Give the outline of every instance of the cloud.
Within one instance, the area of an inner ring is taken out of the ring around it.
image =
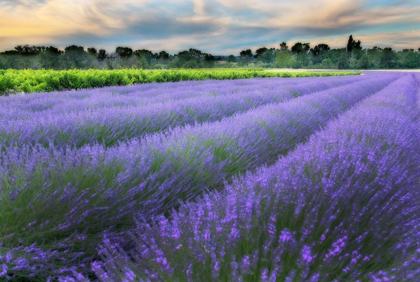
[[[205,6],[204,0],[193,0],[194,6],[194,13],[199,14],[197,15],[202,15],[204,14],[204,10]]]
[[[293,42],[302,41],[314,43],[319,42],[328,42],[334,47],[344,46],[350,33],[362,41],[362,46],[389,45],[395,48],[407,48],[418,43],[418,28],[412,28],[420,23],[420,4],[413,0],[389,0],[385,1],[373,0],[286,0],[282,1],[274,0],[181,0],[177,1],[163,0],[121,0],[117,1],[97,0],[2,0],[0,4],[0,50],[9,49],[18,44],[48,44],[58,46],[73,44],[88,46],[104,47],[111,51],[117,46],[130,46],[134,48],[149,48],[155,50],[165,49],[173,52],[192,47],[200,48],[204,51],[221,54],[226,53],[235,53],[245,48],[256,48],[261,46],[276,47],[283,41]]]

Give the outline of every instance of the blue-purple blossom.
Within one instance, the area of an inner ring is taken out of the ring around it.
[[[415,281],[420,279],[420,253],[419,191],[419,147],[420,75],[400,73],[371,73],[364,76],[324,78],[266,79],[169,83],[75,91],[0,98],[0,249],[0,277],[8,279],[37,279],[53,281],[88,281],[93,278],[103,281],[370,281]]]
[[[270,166],[264,166],[256,171],[237,178],[221,192],[215,192],[205,195],[200,201],[183,204],[177,211],[172,213],[170,222],[162,216],[155,217],[152,224],[140,220],[131,237],[137,247],[127,255],[131,269],[142,278],[143,268],[158,273],[157,281],[183,280],[187,271],[186,267],[193,268],[188,277],[197,280],[203,279],[212,281],[254,279],[266,280],[269,276],[281,281],[416,281],[419,277],[419,234],[420,222],[418,204],[420,197],[419,187],[420,161],[419,107],[419,77],[405,75],[327,124],[324,129],[313,135],[306,144],[298,144],[297,148]],[[215,278],[207,275],[207,266],[212,264],[215,259],[222,262],[220,276]],[[173,268],[169,277],[162,267],[153,263],[156,255],[164,256]],[[205,255],[209,249],[217,253],[223,249],[223,256]],[[203,232],[210,228],[212,236],[209,243]],[[118,257],[104,257],[103,261],[118,261]],[[118,274],[119,270],[109,269],[110,275]],[[173,246],[181,244],[183,248],[176,250]],[[181,236],[170,236],[174,231]],[[145,254],[139,260],[138,252]],[[164,232],[160,222],[164,222]]]

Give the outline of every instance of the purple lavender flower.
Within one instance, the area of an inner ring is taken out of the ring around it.
[[[181,281],[263,279],[270,281],[293,279],[320,281],[324,278],[356,280],[362,277],[415,277],[419,259],[412,261],[412,253],[419,233],[416,207],[418,179],[418,78],[407,74],[370,74],[365,76],[315,79],[264,79],[215,82],[192,82],[59,93],[37,94],[22,97],[0,98],[0,118],[8,120],[0,125],[0,224],[2,247],[0,254],[11,278],[26,276],[82,280],[92,271],[102,281],[137,280],[163,281],[175,278]],[[399,260],[408,265],[394,270],[388,268]],[[102,260],[91,265],[92,260],[100,256]],[[97,253],[98,244],[104,239],[104,244]]]
[[[153,223],[140,222],[132,237],[136,245],[142,245],[150,251],[139,260],[127,258],[131,265],[138,265],[132,270],[142,278],[142,268],[154,269],[154,257],[164,255],[168,262],[174,265],[171,279],[182,279],[185,266],[194,265],[194,278],[212,281],[222,279],[239,281],[246,277],[258,279],[268,277],[283,280],[331,281],[368,279],[373,280],[408,281],[419,275],[419,261],[416,252],[419,244],[420,224],[418,205],[420,198],[419,185],[420,135],[418,129],[419,108],[416,102],[419,96],[418,85],[411,75],[406,75],[374,95],[366,99],[312,136],[307,143],[298,145],[296,149],[272,165],[239,177],[222,192],[213,192],[197,202],[184,203],[171,217],[171,221],[165,220],[165,233],[159,232],[161,217],[156,217]],[[207,265],[211,265],[214,257],[205,255],[208,248],[216,252],[223,249],[224,256],[217,258],[224,270],[223,278],[208,276]],[[209,226],[218,226],[218,231],[213,230],[209,247],[199,248],[205,239],[199,236],[193,240],[185,240],[206,230]],[[252,272],[247,271],[254,253],[258,268]],[[183,236],[177,237],[171,236],[170,226],[174,226]],[[173,248],[183,242],[182,252],[173,253]],[[203,263],[196,264],[194,259],[201,256],[205,259]],[[102,257],[106,261],[118,261],[118,257]],[[273,241],[271,233],[278,231],[278,240]],[[249,209],[251,200],[256,203],[256,209]],[[139,257],[132,251],[130,258]],[[267,228],[275,222],[275,227]],[[232,229],[237,235],[232,237]],[[111,273],[118,270],[107,269]],[[154,248],[146,247],[152,243]]]

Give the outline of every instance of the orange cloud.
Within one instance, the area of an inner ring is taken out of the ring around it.
[[[362,40],[362,45],[367,46],[379,44],[377,40],[397,48],[408,48],[418,37],[406,31],[388,36],[384,33],[362,35],[367,28],[374,27],[379,31],[381,26],[397,23],[411,25],[420,23],[420,5],[405,5],[406,1],[401,1],[392,6],[384,5],[368,6],[366,0],[260,0],[181,0],[177,1],[163,0],[121,0],[117,1],[99,0],[2,0],[0,4],[0,50],[11,48],[18,44],[53,44],[60,46],[62,41],[71,41],[75,44],[90,44],[94,46],[97,41],[102,46],[130,45],[134,42],[139,45],[133,47],[145,48],[153,43],[157,44],[153,49],[165,49],[199,47],[208,50],[236,52],[242,48],[268,46],[277,47],[279,41],[304,41],[314,43],[319,40],[337,47],[345,45],[346,38],[350,33]]]

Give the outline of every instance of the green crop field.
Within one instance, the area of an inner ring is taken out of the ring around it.
[[[66,70],[62,71],[50,70],[0,70],[0,96],[9,93],[22,92],[26,93],[37,92],[47,92],[59,90],[63,90],[87,88],[94,88],[108,86],[130,85],[139,83],[170,82],[194,80],[204,80],[213,79],[217,80],[250,78],[261,77],[309,77],[332,76],[359,75],[362,72],[282,72],[268,72],[263,69],[257,68],[244,68],[242,69],[182,69],[160,70],[125,69],[115,70]]]

